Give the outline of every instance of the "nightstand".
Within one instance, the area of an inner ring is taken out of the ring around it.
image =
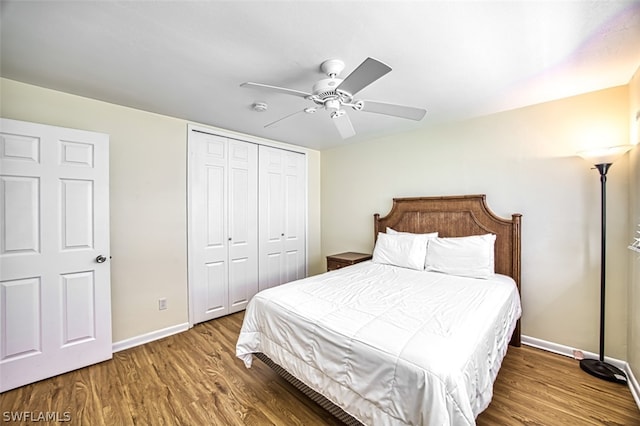
[[[354,252],[345,252],[343,253],[327,256],[327,270],[330,271],[338,269],[368,260],[372,258],[371,254],[360,253]]]

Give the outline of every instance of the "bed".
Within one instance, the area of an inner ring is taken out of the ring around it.
[[[390,425],[474,425],[476,416],[490,404],[493,385],[509,344],[520,346],[520,215],[514,213],[510,219],[499,218],[487,207],[485,195],[396,198],[387,216],[374,215],[375,246],[372,260],[268,289],[257,294],[248,305],[236,348],[236,355],[249,367],[257,356],[347,424]]]

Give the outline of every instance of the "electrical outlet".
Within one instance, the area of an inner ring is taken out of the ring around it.
[[[160,298],[158,301],[158,309],[161,310],[166,310],[167,308],[167,299],[165,298]]]

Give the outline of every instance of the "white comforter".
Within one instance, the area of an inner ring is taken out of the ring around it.
[[[521,313],[519,296],[514,282],[508,277],[497,275],[491,280],[472,279],[366,262],[276,287],[258,293],[248,305],[237,345],[237,355],[250,368],[254,352],[261,352],[366,425],[474,425],[476,416],[490,404],[492,388],[517,320]]]

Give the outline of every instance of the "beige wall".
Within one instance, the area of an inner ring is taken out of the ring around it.
[[[1,117],[106,133],[110,135],[110,214],[113,338],[115,342],[188,322],[187,290],[186,179],[187,121],[133,109],[2,79],[0,83]],[[309,273],[321,272],[319,220],[320,190],[320,155],[318,151],[307,150],[309,168],[308,179],[309,236],[308,241]],[[164,311],[157,310],[159,297],[167,297],[168,309]]]
[[[629,314],[628,341],[628,361],[635,377],[640,379],[640,254],[629,250],[630,266],[629,304],[628,309]],[[632,242],[634,237],[640,237],[636,232],[640,229],[640,149],[637,145],[630,153],[631,161],[630,186],[630,227],[628,233],[628,241]],[[635,145],[640,144],[640,67],[635,74],[629,85],[630,103],[631,143]]]
[[[598,173],[574,153],[583,149],[629,143],[629,87],[623,86],[435,128],[348,145],[322,152],[322,255],[348,250],[371,251],[373,242],[373,213],[388,213],[393,197],[485,193],[490,207],[499,215],[509,217],[513,212],[523,213],[522,275],[523,333],[529,336],[594,352],[598,352],[600,236],[600,186]],[[621,359],[627,359],[627,297],[629,261],[627,246],[629,237],[629,155],[612,167],[608,175],[608,244],[607,355]]]

